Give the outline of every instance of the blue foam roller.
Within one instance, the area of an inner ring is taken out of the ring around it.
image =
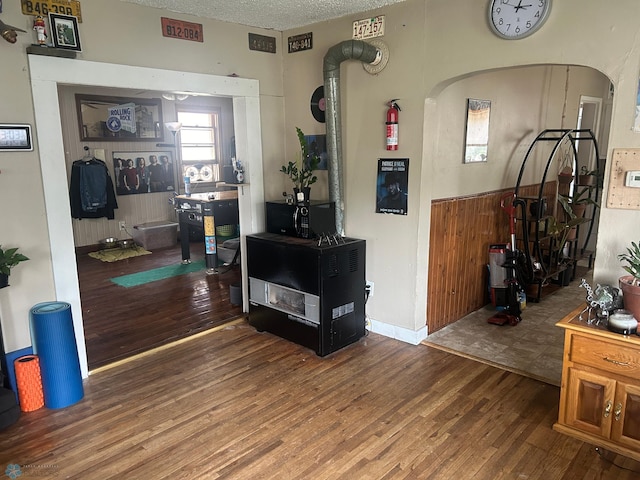
[[[62,302],[48,302],[35,305],[31,310],[31,323],[34,348],[38,353],[40,365],[45,406],[54,409],[63,408],[76,403],[82,399],[84,394],[80,367],[74,331],[70,304]]]

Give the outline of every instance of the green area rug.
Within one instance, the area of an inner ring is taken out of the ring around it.
[[[90,257],[109,263],[129,258],[150,254],[153,253],[138,246],[131,248],[115,248],[102,250],[88,253]]]
[[[197,271],[201,270],[205,268],[205,260],[194,262],[194,263],[173,265],[166,266],[132,274],[111,278],[110,281],[118,285],[128,288],[141,285],[152,282]]]

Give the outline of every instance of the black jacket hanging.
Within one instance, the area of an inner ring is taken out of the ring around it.
[[[118,208],[112,179],[104,162],[94,157],[88,160],[84,159],[75,161],[72,166],[70,185],[70,201],[72,218],[98,218],[105,217],[109,219],[115,219],[114,210]]]

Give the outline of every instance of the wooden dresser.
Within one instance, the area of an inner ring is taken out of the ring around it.
[[[589,325],[578,317],[584,304],[566,316],[556,325],[565,329],[561,392],[558,422],[552,426],[555,430],[592,444],[640,461],[640,337],[636,335],[626,336],[608,331],[605,327]]]

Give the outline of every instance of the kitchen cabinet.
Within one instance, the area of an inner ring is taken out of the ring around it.
[[[554,430],[640,461],[640,338],[636,334],[627,336],[611,332],[603,326],[588,324],[578,318],[583,308],[583,304],[556,324],[565,330],[565,334],[560,402],[558,422],[553,426]]]

